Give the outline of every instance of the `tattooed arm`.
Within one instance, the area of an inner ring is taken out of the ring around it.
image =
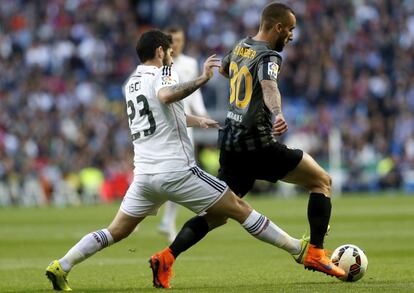
[[[281,103],[281,95],[277,85],[276,81],[268,80],[261,80],[261,84],[263,95],[264,102],[267,107],[275,117],[275,120],[273,124],[272,130],[272,134],[276,136],[282,135],[284,133],[288,130],[288,126],[285,120],[282,112]]]
[[[182,83],[179,83],[171,86],[167,86],[162,88],[158,91],[158,97],[163,103],[167,104],[175,102],[183,99],[188,96],[207,82],[209,79],[205,77],[201,76],[194,80]]]
[[[171,86],[167,86],[162,88],[158,91],[158,97],[160,101],[166,104],[172,103],[183,99],[188,96],[203,85],[208,82],[208,80],[214,75],[213,68],[215,67],[219,67],[219,59],[212,55],[205,62],[203,68],[203,74],[194,80],[182,83],[179,83]]]
[[[281,106],[281,95],[280,93],[276,82],[271,80],[263,80],[262,79],[261,84],[263,95],[264,103],[265,103],[267,107],[275,116],[281,113],[282,113]]]

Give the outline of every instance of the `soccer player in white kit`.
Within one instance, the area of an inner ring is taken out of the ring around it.
[[[199,73],[197,60],[190,56],[183,54],[183,52],[185,45],[185,34],[183,28],[176,26],[171,26],[164,31],[172,37],[173,61],[172,69],[177,72],[180,82],[187,82],[195,79]],[[173,202],[167,201],[164,206],[164,212],[160,224],[158,228],[159,232],[166,236],[169,242],[172,242],[175,238],[177,233],[176,230],[176,219],[178,206]],[[184,109],[187,114],[200,116],[208,118],[209,116],[205,107],[201,91],[202,90],[198,89],[183,100],[184,104]],[[193,129],[190,127],[186,129],[191,142],[195,145],[193,133]]]
[[[62,258],[52,261],[46,269],[46,275],[51,282],[55,290],[72,291],[67,281],[67,276],[72,267],[104,248],[127,237],[146,216],[156,214],[159,208],[165,201],[170,200],[186,207],[196,213],[206,212],[208,216],[236,219],[252,236],[296,254],[302,253],[305,247],[302,241],[291,237],[264,216],[254,210],[244,201],[238,197],[228,188],[226,183],[205,172],[196,166],[191,143],[186,131],[186,126],[217,127],[217,122],[210,119],[185,114],[182,100],[204,84],[213,76],[213,68],[219,66],[219,60],[213,55],[205,61],[202,75],[190,82],[178,83],[178,75],[170,68],[172,57],[171,38],[160,31],[155,30],[143,33],[136,46],[138,56],[142,62],[131,75],[124,86],[129,124],[134,148],[134,178],[114,219],[107,228],[95,231],[86,235],[67,252]],[[169,288],[169,276],[166,272],[171,271],[170,260],[152,256],[150,262],[154,277],[153,281],[155,287]],[[165,272],[166,279],[158,278],[159,271]]]

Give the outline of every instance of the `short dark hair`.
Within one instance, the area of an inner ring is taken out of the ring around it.
[[[141,62],[143,63],[155,57],[155,49],[161,46],[165,52],[170,48],[172,44],[172,40],[171,36],[165,34],[159,30],[151,30],[143,33],[137,42],[136,49],[137,54]]]
[[[288,14],[291,13],[295,15],[294,11],[288,6],[284,4],[275,2],[274,2],[265,6],[265,7],[262,12],[260,26],[260,28],[266,31],[267,31],[277,22],[285,22]]]

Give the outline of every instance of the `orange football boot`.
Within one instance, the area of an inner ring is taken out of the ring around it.
[[[175,259],[171,252],[171,251],[168,247],[160,252],[152,255],[149,261],[153,274],[153,286],[156,288],[170,288],[169,281],[173,277],[172,268]]]
[[[328,275],[337,277],[341,277],[345,275],[345,271],[341,268],[335,265],[326,254],[324,249],[317,248],[314,244],[309,244],[308,250],[303,262],[305,269],[322,272]]]

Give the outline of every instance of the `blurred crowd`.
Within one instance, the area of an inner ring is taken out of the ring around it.
[[[197,58],[201,64],[210,53],[224,55],[237,40],[247,35],[254,35],[258,27],[261,9],[268,1],[226,0],[122,0],[112,1],[82,0],[1,0],[0,8],[0,206],[9,204],[36,205],[48,203],[59,205],[106,201],[122,197],[131,178],[132,164],[132,149],[121,88],[124,81],[138,63],[135,51],[135,43],[140,33],[152,27],[161,28],[174,24],[183,26],[187,31],[187,54]],[[290,127],[284,142],[308,151],[328,169],[334,153],[340,156],[340,164],[336,166],[343,189],[351,191],[392,189],[414,192],[414,57],[414,2],[410,0],[305,0],[284,1],[295,10],[298,22],[293,43],[288,45],[282,54],[283,61],[279,84],[283,97],[283,108]],[[227,101],[225,80],[217,77],[202,90],[209,113],[223,121]],[[340,142],[335,149],[330,142],[337,131]]]

